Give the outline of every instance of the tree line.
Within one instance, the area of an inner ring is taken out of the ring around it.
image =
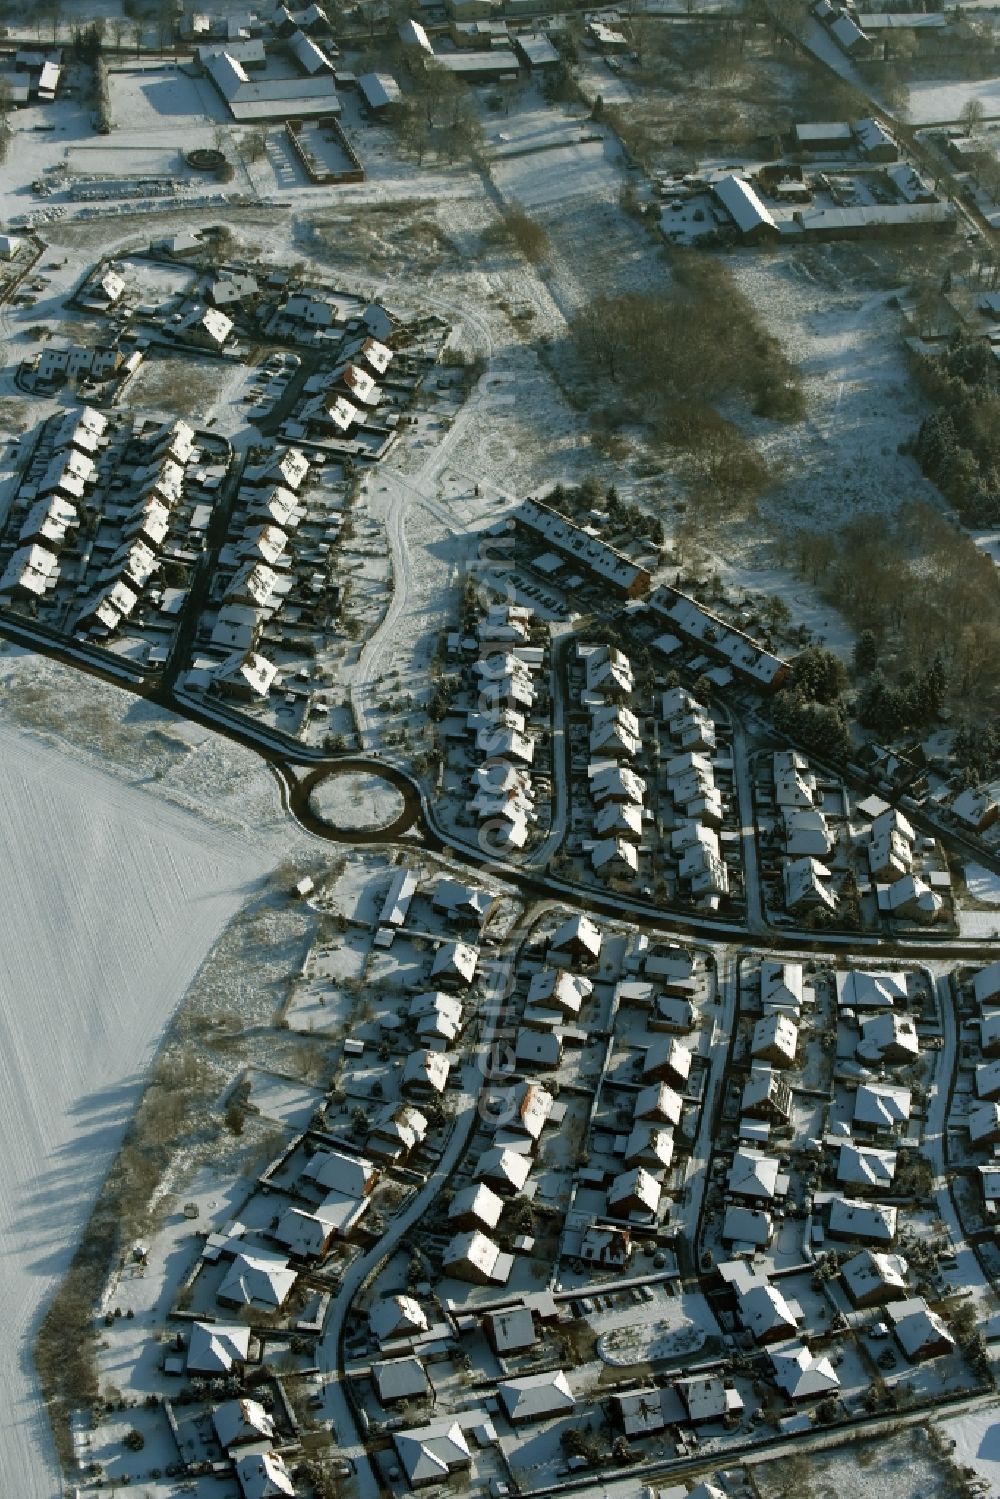
[[[604,492],[596,479],[589,477],[579,486],[567,486],[557,483],[544,497],[543,502],[567,517],[580,521],[591,518],[590,513],[597,508],[606,510],[608,518],[608,529],[612,534],[627,531],[633,540],[647,539],[658,547],[664,545],[665,533],[661,519],[638,506],[622,501],[615,486],[611,485]]]
[[[924,727],[949,703],[987,702],[1000,686],[1000,584],[994,564],[966,535],[926,502],[910,502],[892,519],[872,513],[855,517],[835,532],[802,530],[786,541],[785,550],[798,569],[859,633],[854,665],[863,682],[858,708],[874,727]]]
[[[983,340],[969,338],[958,332],[939,358],[917,357],[915,369],[918,383],[935,408],[922,422],[913,445],[914,454],[925,475],[933,481],[970,525],[991,525],[1000,520],[1000,400],[995,361],[991,347]]]

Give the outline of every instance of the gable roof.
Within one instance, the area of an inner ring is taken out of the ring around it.
[[[782,1294],[776,1287],[764,1280],[750,1286],[739,1295],[739,1313],[742,1323],[758,1341],[769,1337],[777,1330],[795,1333],[796,1319],[791,1307]]]
[[[294,1499],[295,1489],[291,1477],[281,1456],[273,1450],[246,1454],[236,1460],[236,1473],[245,1499]]]
[[[836,1197],[830,1204],[829,1231],[836,1236],[890,1244],[895,1237],[897,1222],[897,1208],[889,1204],[862,1201],[845,1197]]]
[[[750,183],[743,178],[733,174],[722,178],[713,185],[714,193],[741,233],[745,234],[766,226],[777,234],[778,225]]]
[[[384,1343],[393,1337],[428,1331],[428,1318],[420,1305],[413,1297],[403,1294],[382,1298],[369,1311],[369,1327],[379,1342]]]

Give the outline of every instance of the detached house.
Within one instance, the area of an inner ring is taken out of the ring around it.
[[[751,1054],[755,1059],[769,1062],[778,1067],[794,1066],[798,1042],[798,1027],[787,1014],[776,1012],[759,1020],[754,1028],[751,1044]]]
[[[431,1098],[444,1092],[452,1065],[449,1057],[442,1052],[430,1050],[413,1051],[406,1059],[400,1083],[401,1090],[406,1094],[418,1098]]]
[[[442,1271],[443,1275],[482,1285],[507,1283],[513,1264],[513,1256],[503,1252],[493,1240],[478,1230],[472,1230],[457,1234],[446,1247],[442,1256]]]
[[[681,1090],[687,1085],[692,1063],[692,1054],[686,1046],[674,1037],[665,1036],[655,1040],[647,1047],[641,1075],[645,1081],[664,1081]]]

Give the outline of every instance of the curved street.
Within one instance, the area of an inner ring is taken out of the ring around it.
[[[437,1196],[463,1156],[477,1123],[477,1110],[490,1080],[489,1053],[510,972],[516,955],[516,943],[511,943],[504,957],[495,961],[483,1007],[484,1022],[473,1060],[463,1068],[463,1088],[456,1101],[455,1115],[446,1145],[434,1173],[386,1227],[378,1243],[351,1264],[332,1303],[317,1351],[320,1363],[335,1371],[325,1386],[326,1414],[336,1430],[338,1454],[353,1462],[358,1499],[376,1499],[381,1491],[355,1423],[353,1409],[343,1387],[343,1350],[346,1322],[356,1297],[365,1283],[373,1280]]]

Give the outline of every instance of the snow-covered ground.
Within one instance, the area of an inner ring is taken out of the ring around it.
[[[1000,78],[949,81],[933,80],[911,82],[909,88],[908,121],[914,125],[957,122],[966,104],[972,99],[981,102],[986,118],[1000,118]]]
[[[994,872],[974,863],[968,863],[964,871],[968,893],[975,899],[994,906],[1000,905],[1000,879]]]
[[[138,1098],[158,1037],[223,925],[248,895],[274,856],[239,833],[223,831],[4,722],[0,727],[0,751],[5,771],[5,834],[0,889],[5,931],[0,958],[3,1165],[0,1169],[0,1246],[5,1268],[0,1297],[0,1322],[8,1355],[0,1460],[24,1499],[52,1499],[58,1488],[47,1428],[31,1362],[31,1339],[41,1310],[72,1256],[76,1240]]]
[[[760,423],[759,438],[764,455],[776,466],[787,465],[789,480],[763,507],[780,526],[832,528],[860,512],[893,513],[904,501],[921,498],[933,504],[938,496],[911,457],[898,453],[898,444],[914,434],[924,411],[905,364],[897,312],[888,306],[889,291],[867,292],[847,273],[845,257],[835,251],[814,257],[742,255],[730,256],[729,269],[757,312],[763,326],[776,332],[786,353],[802,373],[808,412],[804,423]]]
[[[313,811],[329,825],[342,829],[376,829],[390,825],[401,815],[404,805],[402,794],[386,780],[374,774],[352,773],[332,776],[318,783],[310,795],[310,804]]]
[[[1000,1406],[995,1406],[967,1413],[941,1424],[942,1431],[956,1442],[952,1455],[953,1459],[959,1466],[972,1468],[984,1480],[991,1494],[1000,1494]]]

